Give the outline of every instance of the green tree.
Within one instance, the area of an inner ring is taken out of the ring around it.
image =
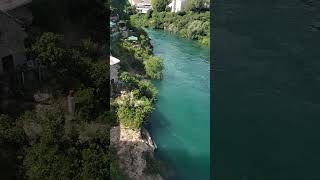
[[[46,64],[51,67],[57,66],[58,65],[63,62],[66,58],[67,53],[65,44],[63,42],[63,37],[64,36],[49,32],[46,32],[41,35],[31,47],[31,51],[32,53],[35,57],[37,59],[42,63]]]
[[[40,124],[42,128],[42,135],[40,136],[45,137],[41,140],[48,142],[58,143],[64,140],[65,128],[65,112],[61,104],[55,104],[50,108],[42,111],[37,114],[37,116],[39,119]]]
[[[160,12],[165,11],[167,6],[168,6],[169,2],[169,0],[151,0],[151,3],[154,10]]]
[[[69,157],[59,150],[59,146],[56,144],[50,145],[46,143],[40,142],[35,144],[28,148],[27,147],[24,163],[25,172],[27,179],[33,179],[37,180],[44,179],[52,180],[59,179],[72,179],[71,172],[73,171],[72,166],[72,161]]]
[[[104,112],[108,109],[109,105],[109,98],[110,90],[109,85],[110,80],[109,75],[109,64],[107,63],[103,60],[104,61],[99,61],[93,64],[90,68],[89,76],[92,82],[92,87],[94,88],[96,100],[98,104],[97,103],[96,110],[99,112]]]
[[[82,40],[82,45],[80,49],[81,51],[81,55],[86,57],[90,57],[94,58],[98,57],[98,43],[96,43],[90,38]]]
[[[6,115],[0,114],[0,145],[9,144],[24,145],[22,144],[26,142],[26,136],[22,127],[18,126],[15,121],[15,120]]]
[[[120,79],[124,82],[126,90],[131,91],[136,91],[139,98],[140,97],[146,97],[152,102],[154,101],[157,94],[157,90],[156,89],[151,82],[151,81],[143,79],[142,78],[135,75],[132,75],[127,72],[123,72],[120,76]]]
[[[65,116],[65,112],[58,106],[54,106],[54,108],[38,112],[36,115],[37,120],[33,121],[40,123],[43,129],[38,140],[26,148],[25,158],[23,163],[26,179],[47,179],[51,180],[60,179],[97,179],[102,180],[110,176],[109,172],[110,158],[108,151],[109,145],[109,135],[108,126],[100,129],[100,130],[87,140],[83,141],[79,141],[79,129],[74,129],[79,126],[72,126],[69,133],[66,134],[63,117]]]
[[[97,118],[96,109],[96,99],[94,93],[94,89],[92,88],[88,88],[77,91],[75,98],[76,96],[76,111],[79,113],[80,117],[86,121],[90,121],[95,120],[96,116]]]
[[[162,71],[164,66],[163,64],[163,60],[159,57],[152,56],[144,61],[145,68],[147,76],[152,79],[160,79],[162,76]]]
[[[124,94],[116,100],[118,105],[117,114],[119,120],[121,124],[127,127],[132,128],[138,129],[141,128],[142,124],[153,110],[152,103],[148,98],[144,97],[139,98],[138,91],[131,91],[131,92]]]
[[[81,150],[82,168],[81,179],[92,179],[101,180],[108,179],[110,175],[110,155],[109,151],[110,133],[108,126],[107,128],[103,128],[98,130],[94,137],[87,142],[85,147]]]
[[[210,0],[188,0],[186,6],[185,5],[185,10],[190,10],[199,12],[204,10],[208,10],[209,4],[210,4]]]

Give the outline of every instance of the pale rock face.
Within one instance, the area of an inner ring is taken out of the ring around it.
[[[146,161],[143,156],[143,152],[149,152],[153,153],[156,147],[152,141],[151,138],[147,132],[145,133],[147,137],[146,139],[142,138],[140,130],[129,129],[122,126],[112,127],[111,132],[111,139],[110,137],[111,145],[117,149],[117,153],[119,157],[120,168],[133,180],[162,180],[163,178],[159,175],[148,175],[142,172],[146,165]]]

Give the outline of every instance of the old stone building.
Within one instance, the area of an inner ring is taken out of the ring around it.
[[[0,25],[1,23],[0,30],[0,74],[7,72],[11,72],[14,71],[17,66],[26,63],[26,55],[25,50],[24,41],[26,37],[26,34],[23,27],[23,23],[16,19],[12,16],[6,13],[7,12],[0,11]]]
[[[32,0],[2,0],[0,3],[0,74],[3,74],[7,72],[14,72],[17,66],[25,64],[27,59],[25,50],[24,41],[27,36],[24,29],[26,22],[32,21],[32,16],[26,7],[26,6],[32,2]]]

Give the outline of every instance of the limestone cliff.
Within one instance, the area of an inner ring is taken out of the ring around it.
[[[143,154],[147,152],[153,154],[156,147],[147,131],[143,129],[142,132],[139,130],[129,129],[122,126],[116,126],[111,129],[111,145],[116,148],[119,159],[120,169],[124,171],[124,172],[130,179],[135,180],[160,180],[164,179],[158,174],[154,175],[145,174],[144,170],[146,166],[146,160]]]

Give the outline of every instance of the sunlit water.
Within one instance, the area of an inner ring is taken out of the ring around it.
[[[155,55],[163,57],[165,68],[162,81],[153,81],[159,91],[158,98],[155,108],[156,108],[151,117],[151,133],[158,147],[157,153],[157,157],[175,169],[175,176],[170,178],[177,180],[210,180],[210,170],[210,84],[210,74],[209,69],[210,53],[209,48],[203,47],[194,41],[181,38],[162,31],[147,30],[152,41]]]

